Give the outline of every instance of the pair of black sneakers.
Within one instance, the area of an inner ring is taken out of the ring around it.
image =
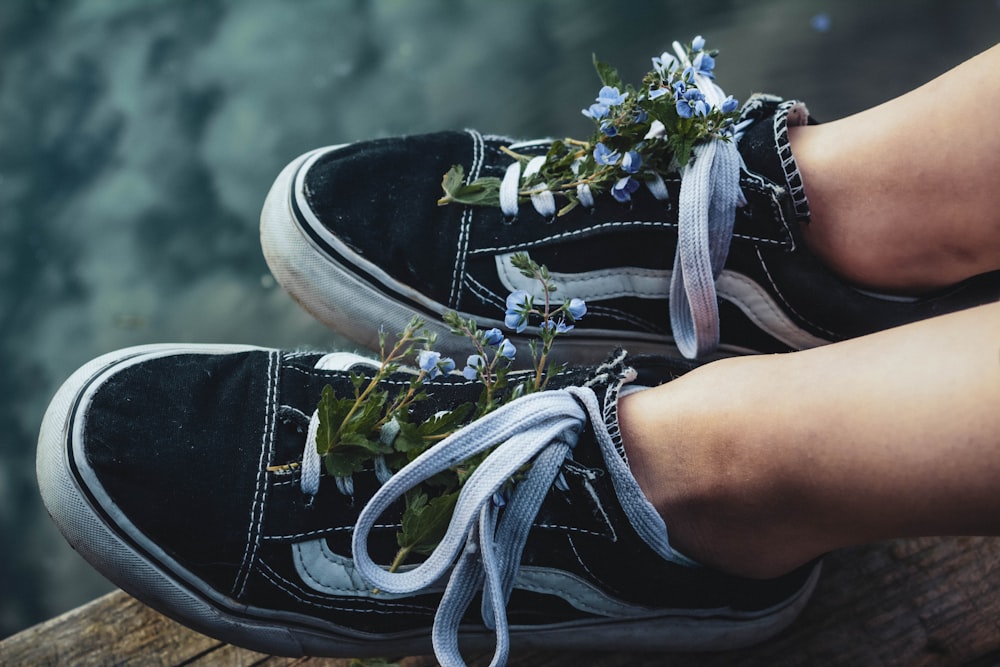
[[[728,103],[690,93],[711,88],[708,52],[688,48],[684,70],[666,57],[655,62],[680,129],[688,119],[710,129],[688,159],[656,159],[669,138],[652,123],[634,155],[616,145],[614,121],[627,96],[609,84],[588,112],[604,133],[583,148],[551,140],[523,142],[467,131],[372,141],[314,150],[285,167],[266,198],[261,229],[263,249],[277,281],[316,318],[382,356],[276,350],[242,346],[150,345],[112,352],[81,367],[55,395],[42,423],[37,465],[42,496],[53,519],[74,548],[114,583],[166,615],[209,635],[259,651],[290,656],[386,656],[435,651],[443,664],[461,663],[461,650],[493,649],[500,664],[510,647],[582,650],[722,650],[761,641],[787,627],[803,607],[818,577],[818,562],[771,580],[746,579],[703,567],[671,547],[668,528],[634,482],[617,426],[619,395],[664,383],[717,355],[800,350],[1000,298],[1000,275],[988,274],[926,298],[902,300],[861,292],[829,273],[800,241],[809,208],[787,140],[787,125],[811,122],[802,103],[756,95],[726,122],[710,114]],[[559,211],[550,168],[556,163],[580,176]],[[653,101],[664,95],[655,83],[633,97]],[[614,187],[601,187],[600,174],[612,174]]]

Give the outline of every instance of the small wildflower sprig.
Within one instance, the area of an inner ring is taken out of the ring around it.
[[[730,95],[717,106],[710,103],[697,81],[713,80],[717,50],[705,50],[705,40],[700,35],[686,45],[674,44],[680,58],[666,52],[652,59],[653,69],[643,79],[639,90],[623,83],[616,69],[594,58],[594,66],[603,85],[593,103],[581,112],[595,123],[596,130],[588,141],[566,139],[553,141],[541,168],[521,182],[517,201],[524,202],[546,190],[566,200],[556,215],[563,215],[599,193],[610,193],[618,202],[629,202],[644,181],[656,187],[666,174],[675,173],[689,162],[696,145],[713,139],[730,140],[739,103]],[[454,203],[493,206],[499,205],[500,178],[482,177],[466,185],[462,166],[456,164],[445,175],[442,182],[444,194],[438,201],[439,205]],[[503,148],[506,153],[526,166],[534,157]],[[580,186],[586,186],[586,194],[581,194]]]
[[[464,319],[455,312],[447,312],[443,318],[453,334],[468,338],[475,352],[468,356],[462,374],[467,380],[477,380],[483,384],[483,391],[478,403],[474,417],[478,417],[491,411],[497,407],[500,393],[507,385],[507,374],[516,355],[516,348],[497,327],[481,331],[473,319]]]
[[[538,334],[541,346],[533,339],[529,344],[533,361],[534,375],[529,392],[543,390],[549,379],[560,369],[549,361],[551,349],[556,337],[572,330],[576,321],[583,317],[587,311],[586,302],[577,298],[565,300],[556,308],[552,295],[557,289],[547,268],[535,262],[525,253],[515,253],[511,258],[511,264],[525,276],[536,280],[540,284],[542,294],[540,303],[524,290],[517,290],[509,295],[506,300],[505,325],[521,334],[529,325],[532,319],[538,319]]]
[[[506,299],[505,326],[520,335],[530,326],[537,326],[538,341],[530,341],[532,371],[510,388],[509,373],[518,350],[499,328],[479,329],[476,322],[449,311],[443,318],[453,333],[468,339],[473,349],[460,373],[467,379],[481,382],[483,390],[477,403],[465,403],[416,422],[410,422],[412,407],[427,398],[424,382],[457,371],[455,361],[434,350],[435,336],[427,332],[421,319],[414,317],[390,348],[384,333],[380,333],[380,367],[368,378],[352,372],[353,396],[337,397],[330,385],[324,387],[317,411],[319,421],[315,445],[329,475],[344,479],[372,465],[390,475],[398,471],[436,442],[448,437],[463,425],[524,394],[544,390],[549,380],[562,367],[549,361],[554,339],[572,330],[575,322],[586,314],[586,304],[580,299],[567,299],[557,306],[552,295],[557,289],[547,268],[534,262],[525,252],[513,255],[512,264],[525,276],[539,281],[540,295],[537,299],[524,290],[516,290]],[[485,452],[433,477],[407,493],[397,540],[399,549],[389,570],[397,570],[412,553],[429,554],[443,537],[463,483],[490,452]],[[387,381],[406,359],[413,359],[415,371],[406,389],[390,397]],[[495,501],[504,502],[503,489]]]
[[[429,349],[435,341],[433,335],[425,332],[423,319],[413,318],[391,348],[387,349],[385,332],[380,332],[380,366],[369,379],[357,373],[351,373],[350,377],[354,388],[354,396],[338,398],[330,385],[324,387],[318,409],[319,425],[316,438],[317,451],[322,458],[327,472],[334,476],[345,477],[362,470],[366,461],[375,456],[384,456],[393,453],[393,449],[378,437],[382,428],[397,415],[406,413],[414,403],[427,397],[421,386],[425,378],[433,378],[442,372],[450,372],[454,367],[454,362]],[[398,370],[403,359],[412,355],[416,346],[423,346],[417,356],[419,371],[412,379],[407,390],[390,402],[388,391],[380,386],[383,381]]]

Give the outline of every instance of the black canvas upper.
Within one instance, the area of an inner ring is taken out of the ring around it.
[[[319,235],[299,209],[299,222],[304,232],[313,236],[317,249],[379,291],[432,318],[448,308],[485,320],[502,319],[504,299],[510,290],[498,276],[497,257],[522,250],[557,274],[631,276],[648,287],[650,273],[671,270],[676,246],[676,202],[681,180],[676,175],[665,179],[671,197],[666,202],[655,199],[645,187],[634,194],[632,203],[623,204],[606,195],[597,196],[593,210],[580,207],[556,219],[547,219],[523,203],[515,220],[507,220],[497,207],[438,205],[442,175],[454,164],[462,165],[469,181],[479,176],[501,177],[512,159],[500,150],[512,140],[465,131],[359,142],[328,152],[310,164],[303,178],[305,206],[325,232]],[[802,242],[800,226],[809,223],[808,207],[787,141],[787,116],[796,115],[795,122],[806,122],[804,106],[761,95],[746,104],[742,118],[756,120],[738,143],[745,165],[739,182],[748,204],[738,210],[726,269],[755,291],[728,297],[720,286],[721,347],[735,351],[779,352],[841,340],[1000,298],[1000,272],[990,273],[915,300],[888,299],[853,288],[826,269]],[[667,341],[671,339],[665,280],[661,297],[618,294],[602,297],[572,283],[563,286],[560,297],[587,297],[589,311],[575,335],[610,340],[636,335]],[[548,142],[516,146],[522,154],[544,154]],[[337,238],[345,247],[325,242],[324,236]],[[410,288],[427,298],[413,299]]]
[[[362,592],[327,590],[295,561],[295,551],[306,546],[350,559],[352,528],[361,509],[380,484],[371,470],[354,475],[354,496],[345,496],[325,473],[315,497],[303,497],[297,470],[274,469],[301,462],[306,442],[302,418],[313,411],[326,384],[339,394],[354,391],[347,372],[314,369],[320,355],[261,351],[212,354],[179,352],[126,363],[85,389],[86,401],[76,409],[74,434],[67,446],[76,481],[107,528],[165,576],[215,609],[260,623],[308,629],[335,637],[361,632],[386,639],[428,632],[440,597],[440,589],[401,598]],[[621,505],[589,426],[562,468],[565,487],[553,486],[534,521],[521,566],[568,574],[632,609],[669,610],[682,616],[707,613],[737,620],[767,614],[801,592],[812,571],[811,565],[774,580],[751,580],[664,560],[639,537]],[[604,616],[567,596],[516,587],[507,609],[512,625],[544,626]],[[478,396],[479,386],[455,374],[427,382],[430,399],[415,405],[414,421]],[[652,357],[627,360],[645,386],[664,382],[692,367],[686,362]],[[389,563],[396,552],[399,508],[384,516],[368,545],[376,562]],[[578,385],[590,377],[589,369],[566,371],[553,380],[551,387]],[[126,579],[116,582],[144,600],[143,584]],[[466,614],[469,627],[483,629],[475,606]],[[386,383],[405,390],[411,375],[397,375]],[[160,609],[185,622],[185,608]],[[614,396],[608,393],[609,419],[615,422]],[[344,654],[333,639],[327,654]],[[253,637],[226,637],[254,646]],[[101,571],[115,572],[115,565],[104,563]]]

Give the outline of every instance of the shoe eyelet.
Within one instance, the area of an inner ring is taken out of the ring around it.
[[[513,224],[517,220],[516,216],[504,215],[502,217],[502,224],[509,225]]]
[[[305,509],[310,509],[314,506],[315,496],[314,494],[302,494],[302,502]]]
[[[556,215],[551,215],[546,218],[545,223],[548,224],[552,224],[554,223],[556,219]]]

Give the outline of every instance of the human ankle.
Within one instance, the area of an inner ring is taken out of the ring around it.
[[[682,554],[706,566],[750,578],[768,578],[785,574],[818,554],[806,540],[797,540],[802,531],[797,513],[788,511],[788,497],[795,493],[780,478],[780,467],[762,444],[746,433],[738,415],[745,409],[752,409],[748,392],[731,383],[741,375],[753,371],[746,364],[749,359],[734,359],[711,363],[667,385],[621,398],[619,414],[625,450],[633,473],[642,490],[666,522],[670,544]]]
[[[799,168],[810,209],[811,219],[800,228],[805,245],[833,272],[850,284],[889,294],[918,295],[943,288],[979,274],[1000,268],[1000,251],[993,236],[983,234],[991,228],[988,219],[969,224],[975,213],[974,199],[950,192],[949,175],[936,172],[931,157],[921,180],[912,178],[913,165],[902,164],[869,121],[859,115],[820,125],[789,127],[789,142]],[[956,202],[969,201],[969,210],[963,213]]]

